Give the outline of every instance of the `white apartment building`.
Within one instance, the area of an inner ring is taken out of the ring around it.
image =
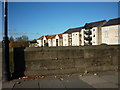
[[[79,28],[73,28],[69,29],[63,33],[63,46],[77,46],[81,45],[81,31],[82,27],[77,27]]]
[[[102,42],[102,35],[101,37],[102,33],[101,28],[106,22],[106,20],[101,20],[103,21],[99,21],[90,23],[86,23],[83,29],[82,30],[81,35],[82,33],[82,38],[81,41],[82,39],[82,44],[80,45],[100,45]]]
[[[73,28],[69,29],[62,34],[50,35],[43,36],[38,39],[37,38],[38,46],[41,46],[39,47],[47,45],[50,47],[53,46],[55,47],[56,46],[78,46],[83,45],[81,46],[88,45],[102,45],[100,44],[105,43],[109,45],[116,44],[120,44],[120,18],[115,18],[117,19],[110,19],[108,22],[105,20],[95,22],[87,23],[82,27]]]
[[[53,39],[53,46],[63,46],[63,42],[62,41],[63,39],[62,34],[57,34]]]
[[[59,34],[55,35],[49,35],[43,36],[38,39],[37,38],[38,46],[42,47],[43,46],[50,46],[48,47],[57,46],[63,46],[62,38],[62,34]]]
[[[109,45],[120,44],[120,18],[115,18],[117,19],[110,19],[102,28],[102,43],[105,43]]]
[[[69,46],[68,42],[69,38],[68,36],[69,34],[68,33],[64,33],[63,36],[63,46]]]
[[[38,39],[37,40],[38,46],[41,47],[43,46],[43,40],[44,36],[43,36]]]

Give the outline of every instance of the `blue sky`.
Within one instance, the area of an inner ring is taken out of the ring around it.
[[[9,17],[9,36],[18,37],[22,35],[26,35],[28,36],[30,40],[39,38],[40,36],[45,35],[57,34],[62,33],[68,29],[82,26],[86,23],[91,22],[102,20],[107,20],[118,17],[118,3],[116,2],[9,2],[8,19]]]

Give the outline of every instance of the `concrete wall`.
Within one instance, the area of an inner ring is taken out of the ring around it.
[[[15,48],[13,49],[14,53],[14,54],[12,54],[13,52],[11,52],[11,56],[12,55],[14,55],[13,57],[15,65],[14,66],[15,70],[13,71],[17,73],[19,72],[23,73],[28,76],[41,75],[48,75],[65,74],[69,74],[83,72],[86,70],[88,70],[88,72],[96,72],[110,70],[117,70],[118,68],[118,61],[120,50],[120,46],[107,46],[104,45],[100,46],[93,46],[75,47],[53,47],[31,48]]]

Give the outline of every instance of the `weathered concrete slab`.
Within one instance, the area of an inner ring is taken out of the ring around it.
[[[61,81],[65,86],[67,88],[93,88],[93,87],[81,80],[77,77],[68,77],[70,78],[65,78]]]
[[[118,88],[118,86],[114,84],[107,82],[105,83],[101,83],[93,84],[92,86],[95,88]]]
[[[99,78],[100,77],[89,75],[91,76],[86,76],[80,77],[80,79],[90,84],[91,85],[100,83],[104,83],[108,82],[103,79]]]
[[[14,88],[15,82],[9,81],[11,82],[6,82],[2,83],[2,88],[5,88],[2,90],[7,89],[12,90],[13,86]]]
[[[25,80],[27,81],[23,81],[19,83],[16,83],[13,90],[17,88],[39,88],[38,80]]]
[[[91,76],[86,76],[80,77],[80,79],[86,82],[91,85],[95,88],[118,88],[118,86],[114,83],[112,81],[112,84],[109,80],[108,82],[107,80],[102,78],[98,76],[94,76],[90,75]],[[107,77],[107,79],[111,79],[111,77]]]
[[[61,83],[60,80],[56,78],[50,77],[52,78],[40,79],[39,82],[40,88],[65,88],[63,84],[62,85],[62,81]]]
[[[100,76],[101,78],[109,82],[113,83],[117,85],[118,83],[118,77],[113,75],[106,75],[108,76],[104,75],[106,76]]]

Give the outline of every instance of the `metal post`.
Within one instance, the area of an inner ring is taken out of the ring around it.
[[[7,4],[8,6],[7,0],[5,0],[4,3],[5,4],[4,7],[4,31],[3,44],[3,79],[2,77],[3,81],[9,81],[11,76],[10,72],[9,59],[9,45],[8,32],[8,20],[7,22],[8,18],[7,20],[8,10],[7,12],[8,7]]]

